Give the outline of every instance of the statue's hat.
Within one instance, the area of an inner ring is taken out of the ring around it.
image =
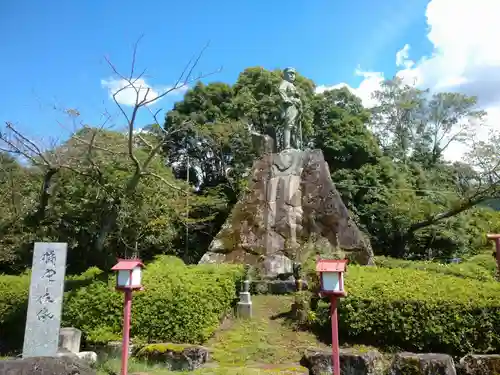
[[[292,67],[288,67],[284,69],[284,72],[294,72],[295,74],[296,70],[296,69]]]

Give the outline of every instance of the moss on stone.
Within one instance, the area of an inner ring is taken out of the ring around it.
[[[376,350],[377,349],[371,346],[361,345],[355,345],[349,348],[353,353],[360,354],[365,354],[372,351]]]
[[[405,357],[405,358],[400,359],[398,366],[399,373],[402,375],[421,375],[422,373],[421,369],[420,368],[420,362],[418,358]]]
[[[162,354],[170,352],[180,353],[186,349],[193,347],[193,345],[187,344],[163,343],[156,343],[152,344],[148,344],[140,348],[137,352],[136,357],[141,358],[147,358],[153,355]]]
[[[285,367],[278,367],[270,369],[262,369],[261,371],[266,374],[304,374],[308,373],[308,369],[304,367],[300,366],[287,366]]]

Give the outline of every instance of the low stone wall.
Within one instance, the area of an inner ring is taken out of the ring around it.
[[[291,279],[286,280],[256,280],[251,282],[251,288],[250,290],[252,294],[261,294],[282,295],[295,293],[297,290],[295,280]],[[301,285],[302,285],[302,290],[307,290],[308,288],[307,282],[304,280]]]
[[[414,353],[404,352],[393,355],[381,353],[377,350],[341,349],[340,358],[341,375],[500,375],[500,355],[495,354],[479,355],[468,355],[462,358],[457,363],[450,355],[435,353]],[[135,348],[132,356],[155,363],[157,366],[172,370],[182,370],[193,371],[200,368],[213,367],[216,363],[211,362],[210,355],[211,349],[202,346],[165,343],[163,344],[150,344]],[[332,375],[331,351],[309,349],[305,353],[300,363],[303,368],[308,369],[310,375]],[[120,343],[113,343],[112,347],[116,352],[117,357]]]
[[[31,358],[22,359],[0,360],[0,375],[73,375],[77,374],[81,375],[96,375],[96,371],[89,366],[89,365],[77,358],[61,357],[29,357]]]
[[[341,349],[340,358],[341,373],[351,375],[500,375],[500,355],[495,354],[483,355],[468,355],[464,357],[457,363],[448,354],[428,353],[419,354],[404,352],[391,356],[382,354],[375,350],[361,352],[357,350]],[[308,350],[302,359],[301,364],[309,369],[310,375],[332,374],[331,351],[322,351]]]

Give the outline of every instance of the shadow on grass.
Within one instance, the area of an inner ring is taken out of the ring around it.
[[[289,312],[284,312],[273,315],[269,319],[273,321],[277,320],[282,319],[286,321],[294,321],[292,314],[292,311],[287,311]]]

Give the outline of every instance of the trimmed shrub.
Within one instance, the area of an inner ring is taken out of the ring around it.
[[[4,275],[0,275],[0,352],[6,352],[13,347],[20,347],[23,341],[29,290],[30,277],[26,274],[18,276]]]
[[[240,282],[243,272],[242,267],[227,265],[205,265],[187,266],[178,258],[167,256],[160,256],[145,268],[143,276],[145,291],[133,293],[131,336],[138,341],[155,341],[199,344],[209,338],[219,326],[221,320],[231,307],[236,297],[236,285]],[[83,331],[85,343],[98,344],[121,339],[123,308],[123,294],[115,291],[115,275],[107,275],[96,269],[91,269],[78,277],[67,277],[62,320],[62,326],[70,326],[78,328]],[[6,348],[19,349],[23,339],[29,289],[29,275],[15,276],[0,275],[0,341]]]
[[[18,276],[8,275],[0,275],[0,352],[8,352],[12,349],[17,349],[21,347],[23,342],[28,303],[30,280],[30,273],[28,272]],[[71,276],[66,278],[65,289],[70,290],[89,284],[102,273],[96,268],[92,268],[81,275],[77,276]]]
[[[176,258],[168,256],[160,256],[145,268],[142,280],[146,291],[134,293],[132,307],[131,336],[140,341],[154,342],[158,341],[165,342],[198,344],[207,340],[219,326],[221,320],[231,307],[236,297],[236,284],[242,276],[242,267],[227,265],[205,265],[187,266]],[[83,331],[88,342],[97,344],[121,338],[123,295],[114,290],[115,279],[113,275],[108,281],[98,281],[69,293],[64,304],[63,317],[65,325],[77,327]]]
[[[398,268],[389,269],[385,268],[350,266],[346,278],[347,297],[341,300],[339,307],[339,330],[341,339],[353,343],[360,343],[394,349],[421,352],[436,352],[460,355],[473,352],[480,353],[498,352],[500,348],[500,284],[496,282],[484,282],[419,270]],[[320,303],[315,316],[315,328],[323,334],[329,334],[330,328],[329,306],[325,303]]]
[[[413,261],[387,257],[381,256],[376,257],[376,265],[380,267],[389,268],[405,268],[416,269],[435,273],[455,276],[465,278],[470,278],[482,281],[495,281],[496,263],[491,251],[487,251],[489,252],[476,255],[460,263],[443,263],[428,261]]]

